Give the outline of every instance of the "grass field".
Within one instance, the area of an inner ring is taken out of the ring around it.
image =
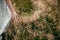
[[[38,19],[36,19],[30,22],[26,22],[27,23],[19,22],[19,23],[16,23],[16,26],[14,24],[12,24],[12,20],[11,22],[10,25],[6,33],[6,40],[60,40],[60,23],[59,23],[60,21],[59,21],[60,20],[59,18],[60,18],[59,15],[60,12],[59,12],[60,11],[60,8],[59,7],[60,7],[60,5],[59,5],[60,2],[56,1],[56,0],[38,0],[38,2],[37,3],[40,3],[39,5],[42,5],[40,6],[40,9],[42,13],[42,10],[44,10],[42,14],[39,14],[39,18]],[[19,13],[21,12],[21,14],[18,15],[21,15],[22,14],[22,12],[26,13],[27,12],[29,14],[30,11],[34,9],[34,6],[32,4],[31,0],[15,0],[15,2],[17,2],[17,5],[15,4],[13,4],[17,6],[17,10],[21,11]],[[37,1],[37,0],[33,1],[34,2]],[[27,8],[26,10],[25,8]],[[28,20],[27,18],[26,20]],[[23,14],[26,15],[26,14]],[[33,15],[33,14],[30,14]],[[20,19],[21,20],[22,18]],[[50,2],[52,2],[50,3]],[[25,4],[25,3],[27,3]],[[20,2],[20,3],[19,3]],[[18,12],[17,13],[18,13]],[[39,12],[38,12],[39,13]],[[35,16],[36,16],[36,15]],[[31,17],[32,18],[32,17]],[[36,17],[35,17],[36,18]]]
[[[31,0],[12,0],[13,5],[15,6],[17,7],[15,7],[18,14],[26,15],[24,14],[28,15],[26,14],[33,14],[31,13],[34,9],[33,1],[32,3]]]

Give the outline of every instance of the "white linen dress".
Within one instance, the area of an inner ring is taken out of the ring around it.
[[[6,28],[8,27],[7,24],[8,26],[10,19],[11,21],[11,13],[5,1],[6,0],[0,0],[0,35],[6,31]],[[1,40],[1,36],[0,36],[0,40]]]

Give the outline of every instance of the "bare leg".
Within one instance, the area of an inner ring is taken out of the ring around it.
[[[13,4],[12,6],[11,0],[5,0],[11,12],[12,18],[13,21],[15,19],[17,15],[15,10],[14,9]]]

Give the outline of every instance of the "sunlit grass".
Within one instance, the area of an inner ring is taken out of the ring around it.
[[[32,13],[34,9],[33,1],[32,3],[31,0],[12,0],[13,5],[15,5],[16,10],[18,14],[27,15],[28,14],[32,14]]]
[[[59,25],[59,21],[58,21],[59,19],[58,19],[58,12],[59,10],[57,9],[58,7],[54,5],[54,6],[49,6],[49,7],[52,7],[52,10],[50,11],[49,10],[45,12],[44,12],[40,15],[40,18],[35,21],[33,21],[28,23],[23,23],[24,22],[16,23],[16,27],[15,24],[12,24],[12,22],[10,23],[9,29],[7,30],[7,33],[6,33],[6,40],[60,40],[60,36],[59,35],[60,35],[60,31],[58,31],[58,25]],[[20,6],[20,11],[21,11],[21,13],[19,12],[20,14],[22,14],[22,12],[26,13],[26,12],[29,13],[30,11],[29,10],[31,10],[32,8],[29,9],[30,4],[29,6],[27,6],[28,10],[23,11],[26,8],[25,6],[28,5],[28,3],[25,5],[25,3],[24,2],[30,1],[30,0],[28,0],[26,1],[26,0],[15,0],[16,3],[18,1],[18,5],[17,6],[19,6],[19,7],[16,8],[19,9]],[[19,4],[20,1],[20,4]],[[59,27],[60,28],[60,26]],[[42,0],[41,1],[42,1]],[[44,0],[43,1],[44,1]],[[54,2],[54,1],[53,1]],[[15,4],[16,5],[16,4]],[[21,5],[22,4],[22,5]],[[59,29],[60,30],[60,29]]]

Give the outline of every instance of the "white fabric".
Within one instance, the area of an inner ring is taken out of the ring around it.
[[[11,18],[11,14],[9,9],[7,5],[6,4],[5,0],[0,0],[0,35],[4,32],[5,32],[7,25],[9,22]]]

